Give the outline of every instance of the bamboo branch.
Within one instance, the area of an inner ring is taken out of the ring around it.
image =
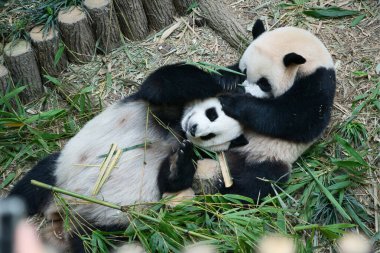
[[[92,197],[86,196],[73,192],[57,187],[47,184],[40,182],[36,180],[31,180],[31,184],[36,186],[50,190],[54,192],[62,193],[63,194],[76,198],[88,201],[97,204],[101,205],[115,209],[123,211],[123,207],[115,204],[97,199]]]

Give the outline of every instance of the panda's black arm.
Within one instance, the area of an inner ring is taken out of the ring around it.
[[[224,111],[227,115],[236,119],[245,126],[258,133],[295,142],[310,142],[319,136],[326,127],[329,121],[335,92],[335,74],[333,70],[329,71],[325,70],[317,70],[315,74],[318,78],[313,75],[300,79],[287,92],[281,96],[273,99],[262,99],[253,97],[247,94],[229,94],[221,96],[220,99]]]
[[[252,198],[256,202],[260,202],[260,200],[270,194],[274,194],[272,184],[275,183],[279,184],[287,182],[289,177],[290,167],[284,163],[279,161],[266,161],[254,163],[243,162],[247,160],[243,158],[239,160],[238,164],[229,162],[229,166],[231,169],[231,174],[233,178],[233,183],[232,187],[228,188],[223,188],[219,191],[223,194],[236,194]],[[234,168],[238,167],[237,174],[234,173]]]
[[[236,86],[238,83],[242,82],[243,76],[226,71],[219,71],[223,75],[211,74],[200,69],[195,66],[183,63],[176,63],[178,64],[167,65],[158,69],[147,77],[134,97],[138,99],[142,99],[154,105],[175,105],[181,106],[197,99],[203,99],[214,96],[224,91],[224,88],[229,89]],[[236,63],[228,68],[230,68],[235,71],[240,72]]]
[[[193,146],[189,141],[184,141],[176,152],[168,156],[163,162],[160,167],[160,168],[157,180],[159,189],[162,194],[166,192],[177,192],[191,187],[193,182],[193,178],[195,173],[195,166],[193,162],[194,157]]]

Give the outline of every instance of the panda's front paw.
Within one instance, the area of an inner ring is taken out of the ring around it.
[[[193,150],[193,144],[188,140],[184,140],[180,145],[180,146],[178,150],[178,161],[186,161],[190,159],[190,161],[192,156]]]

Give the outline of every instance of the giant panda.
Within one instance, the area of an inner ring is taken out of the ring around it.
[[[49,241],[60,244],[64,252],[67,245],[75,253],[85,252],[82,241],[77,235],[63,233],[63,222],[59,213],[61,211],[53,200],[51,192],[31,185],[30,180],[38,180],[86,196],[91,196],[120,205],[126,205],[159,201],[164,192],[176,192],[191,187],[195,170],[194,163],[193,145],[187,141],[183,141],[184,133],[181,129],[180,122],[183,109],[187,104],[196,99],[203,99],[214,96],[240,83],[243,75],[226,72],[221,75],[210,74],[194,66],[181,63],[161,67],[146,78],[138,92],[114,104],[88,122],[74,137],[69,140],[62,150],[43,159],[19,181],[11,191],[10,196],[20,196],[25,200],[29,215],[41,213],[52,223],[44,237]],[[74,212],[84,222],[104,231],[118,231],[128,226],[129,220],[124,213],[104,206],[80,202],[70,197],[63,197],[72,207]],[[99,175],[99,167],[113,142],[120,148],[137,147],[122,153],[116,167],[98,193],[93,195],[94,187]],[[237,123],[233,126],[238,128],[233,135],[229,134],[219,139],[215,138],[215,145],[220,145],[227,141],[227,146],[239,144],[233,139],[241,139],[242,128]],[[170,88],[161,99],[156,101],[157,87],[161,84]],[[231,122],[236,123],[234,119],[227,117]],[[171,98],[174,102],[165,102]],[[58,233],[63,235],[55,238]],[[218,135],[229,131],[222,131]]]

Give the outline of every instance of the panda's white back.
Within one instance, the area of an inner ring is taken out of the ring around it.
[[[139,202],[152,202],[160,199],[160,195],[156,180],[161,163],[176,142],[174,138],[165,136],[155,127],[146,127],[147,104],[141,101],[134,101],[126,103],[119,103],[110,107],[86,124],[77,135],[68,142],[62,151],[58,161],[56,173],[57,181],[57,186],[87,196],[91,196],[96,181],[99,175],[99,166],[104,158],[99,158],[102,154],[107,154],[112,143],[116,143],[120,149],[144,143],[146,140],[151,143],[145,152],[143,147],[123,152],[118,163],[96,197],[106,201],[121,205],[133,204]],[[98,205],[91,205],[85,204],[74,205],[75,209],[80,215],[101,225],[108,224],[126,223],[127,221],[119,211]],[[154,119],[150,115],[149,119],[151,123]],[[146,162],[144,166],[144,157]]]

